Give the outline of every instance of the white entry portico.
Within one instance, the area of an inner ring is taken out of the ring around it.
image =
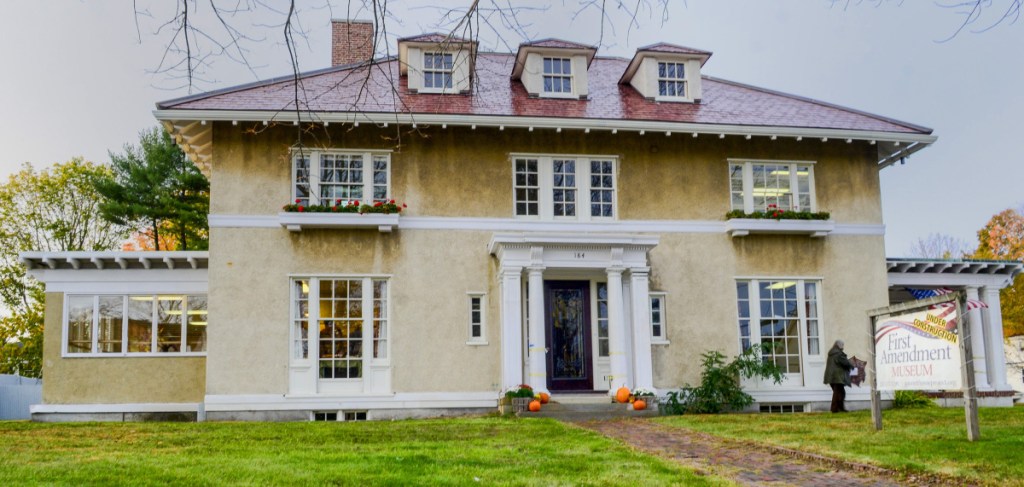
[[[658,244],[658,237],[638,234],[538,233],[498,233],[492,237],[488,251],[498,259],[501,294],[501,334],[502,388],[507,389],[526,383],[538,391],[548,391],[548,359],[549,345],[546,341],[544,288],[546,279],[583,279],[600,280],[607,290],[607,308],[608,380],[594,381],[592,389],[614,391],[620,387],[653,389],[653,372],[651,351],[650,297],[648,252]]]

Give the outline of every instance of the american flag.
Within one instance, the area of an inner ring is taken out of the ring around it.
[[[941,295],[952,293],[954,289],[947,288],[925,289],[921,289],[905,288],[914,298],[919,300]]]

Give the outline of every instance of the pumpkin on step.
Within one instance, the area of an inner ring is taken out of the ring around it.
[[[548,393],[542,392],[538,394],[538,399],[540,400],[541,404],[546,404],[548,403],[550,399],[550,395]]]
[[[645,401],[641,399],[636,399],[633,403],[633,410],[638,411],[646,409],[646,401]]]
[[[627,387],[623,386],[618,389],[615,396],[617,402],[622,403],[626,403],[629,399],[630,395],[630,391]]]
[[[534,400],[529,403],[528,408],[530,412],[539,412],[541,409],[541,402],[538,400]]]

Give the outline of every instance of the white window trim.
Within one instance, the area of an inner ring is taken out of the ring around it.
[[[337,149],[310,149],[292,148],[291,159],[291,184],[290,189],[291,197],[289,202],[294,202],[298,197],[296,190],[297,182],[295,166],[297,157],[301,154],[308,156],[310,161],[309,170],[309,205],[321,204],[320,197],[320,156],[325,154],[334,155],[363,155],[363,197],[361,203],[366,202],[371,205],[373,201],[373,156],[387,156],[387,179],[385,200],[392,198],[392,150]]]
[[[689,64],[685,61],[656,59],[653,65],[654,72],[651,74],[655,80],[655,101],[678,102],[690,102],[694,101],[691,95],[692,94]],[[683,81],[685,89],[685,96],[676,96],[660,95],[660,81]],[[670,63],[684,66],[684,72],[685,76],[682,78],[661,78],[658,65],[663,63]]]
[[[393,334],[392,293],[391,288],[392,280],[390,275],[370,274],[288,274],[289,290],[289,312],[287,324],[289,331],[286,347],[290,365],[294,367],[318,367],[319,359],[319,334],[312,331],[319,326],[319,287],[321,279],[362,279],[364,288],[371,291],[363,293],[362,308],[370,311],[363,316],[363,330],[369,330],[363,337],[363,378],[326,379],[317,377],[317,381],[330,383],[361,382],[366,380],[371,366],[386,367],[391,365]],[[387,330],[385,358],[373,358],[373,318],[372,314],[373,304],[372,283],[375,279],[388,281],[387,292]],[[296,305],[295,282],[304,279],[309,282],[309,316],[307,320],[309,324],[309,352],[306,359],[295,357],[293,345],[297,339],[294,324]]]
[[[457,93],[459,91],[456,86],[456,80],[455,78],[457,58],[456,53],[443,50],[436,50],[432,51],[422,51],[421,70],[423,78],[422,87],[417,91],[418,93],[437,94]],[[426,55],[452,55],[452,66],[451,70],[447,70],[434,68],[427,69],[425,66]],[[426,87],[426,77],[428,73],[437,73],[437,72],[450,74],[452,86],[448,88],[444,87]]]
[[[539,96],[545,98],[553,98],[578,99],[576,87],[576,78],[575,69],[573,65],[573,56],[568,57],[552,55],[542,55],[541,60],[540,85]],[[569,78],[570,82],[570,92],[560,92],[546,91],[544,85],[544,78],[548,76],[562,78]],[[544,72],[543,64],[545,59],[549,59],[569,62],[570,69],[570,73],[567,75],[563,73],[559,74],[549,73]]]
[[[153,295],[151,296],[167,295],[184,296],[185,301],[190,296],[200,296],[207,297],[207,293],[193,293],[171,292],[167,293],[65,293],[63,301],[61,344],[61,358],[124,358],[147,357],[207,357],[207,351],[199,352],[128,352],[128,325],[127,300],[132,296]],[[122,352],[114,353],[106,353],[98,352],[99,322],[98,301],[99,297],[122,297]],[[91,326],[91,351],[86,353],[68,352],[69,310],[69,300],[73,297],[93,297],[93,318]],[[158,337],[156,332],[155,311],[154,316],[151,320],[151,350],[156,350]],[[185,340],[187,327],[185,320],[182,319],[182,340]]]
[[[606,155],[512,153],[509,160],[512,168],[512,214],[515,219],[524,220],[558,221],[569,222],[616,221],[619,214],[619,192],[618,179],[620,171],[619,157]],[[573,159],[576,163],[576,217],[554,216],[553,185],[553,162],[555,160]],[[536,159],[538,163],[538,215],[516,215],[515,179],[516,175],[516,159]],[[590,165],[591,161],[611,161],[613,169],[612,204],[612,217],[591,216],[590,187]],[[580,167],[585,167],[585,176],[581,175]]]
[[[468,345],[479,346],[488,345],[487,336],[487,294],[484,292],[467,292],[467,308],[468,312],[467,329],[467,333],[468,339],[466,343]],[[474,298],[480,298],[480,336],[475,338],[472,334],[472,329],[473,325],[472,316],[472,302]]]
[[[733,279],[734,284],[741,281],[747,281],[750,328],[750,344],[761,343],[760,326],[761,313],[760,306],[760,295],[755,293],[759,281],[797,281],[798,320],[800,321],[799,332],[801,375],[806,375],[809,361],[820,361],[824,355],[825,333],[825,315],[823,301],[823,290],[824,282],[821,277],[789,276],[737,276]],[[806,307],[800,304],[806,304],[805,282],[812,281],[817,285],[818,338],[819,342],[818,354],[810,354],[807,342],[808,338],[806,328],[807,322]],[[743,336],[739,329],[739,311],[736,307],[735,319],[739,350],[743,350],[742,340]],[[789,376],[794,376],[798,374],[783,374]]]
[[[651,345],[666,345],[670,344],[670,340],[667,337],[667,311],[666,307],[667,301],[667,292],[649,292],[650,301],[657,299],[661,299],[661,335],[659,336],[654,334],[653,329],[654,322],[653,319],[653,308],[649,306],[649,310],[651,327]]]
[[[798,210],[803,211],[817,212],[815,177],[814,168],[816,161],[785,160],[730,158],[727,161],[727,175],[731,173],[731,165],[743,164],[743,171],[742,175],[744,204],[744,208],[732,208],[732,187],[730,178],[728,191],[730,210],[742,209],[746,213],[754,213],[753,196],[753,175],[752,166],[756,164],[790,164],[790,180],[791,188],[798,189],[796,170],[791,166],[804,165],[808,167],[809,173],[808,177],[811,208]]]

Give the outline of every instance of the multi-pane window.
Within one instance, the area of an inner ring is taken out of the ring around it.
[[[658,84],[659,96],[687,98],[686,72],[684,63],[664,62],[658,62]]]
[[[364,377],[367,361],[373,359],[388,359],[390,318],[388,298],[388,283],[386,279],[362,277],[309,277],[292,279],[291,355],[293,360],[313,360],[317,366],[319,379],[360,379]]]
[[[514,191],[515,195],[515,215],[530,216],[534,216],[539,214],[539,188],[538,159],[515,159]]]
[[[803,357],[807,355],[820,355],[820,334],[821,328],[818,293],[820,283],[816,281],[795,279],[791,280],[737,280],[738,313],[741,344],[744,350],[757,343],[766,344],[765,359],[773,362],[788,374],[799,374],[802,370]]]
[[[544,93],[570,94],[573,92],[572,85],[572,76],[571,59],[567,58],[555,58],[545,57],[543,60],[543,89]]]
[[[576,191],[575,160],[565,160],[555,159],[553,162],[553,175],[552,188],[553,210],[554,216],[565,216],[574,217],[576,214]]]
[[[600,282],[596,284],[597,290],[597,318],[598,328],[597,332],[598,352],[599,357],[609,357],[609,324],[608,301],[608,292],[606,283]]]
[[[94,355],[177,354],[205,352],[206,348],[207,304],[206,297],[201,295],[69,295],[67,299],[66,340],[66,353]]]
[[[816,202],[814,191],[813,163],[754,161],[735,161],[729,163],[731,204],[732,209],[748,212],[764,211],[772,205],[783,210],[802,211],[816,211]]]
[[[293,154],[293,198],[297,204],[306,206],[313,205],[332,206],[357,201],[369,203],[390,199],[390,155],[381,153],[348,151],[296,149]]]
[[[513,157],[514,176],[513,187],[515,216],[538,217],[542,219],[568,218],[586,221],[594,219],[615,218],[616,182],[616,161],[609,158],[550,156]]]
[[[480,293],[469,295],[469,343],[486,343],[484,326],[485,328],[485,296]]]
[[[664,293],[650,293],[650,315],[651,333],[652,343],[663,342],[667,342],[666,323],[666,299]]]
[[[451,89],[453,85],[453,55],[449,53],[431,52],[426,52],[424,56],[423,70],[424,76],[424,88],[438,90]]]

